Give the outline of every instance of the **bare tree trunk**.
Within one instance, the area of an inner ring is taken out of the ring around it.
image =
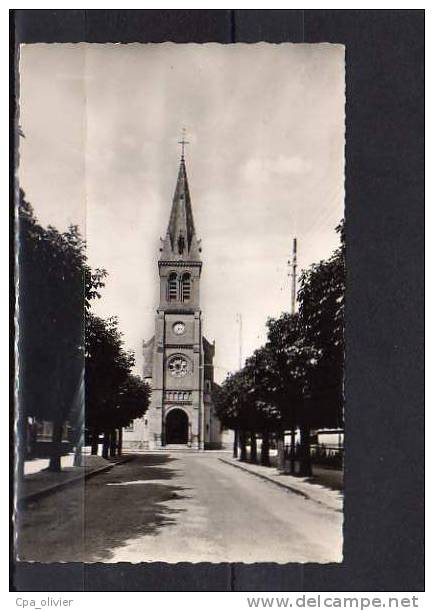
[[[256,464],[257,460],[257,444],[256,433],[251,431],[250,436],[250,449],[251,447],[250,454],[250,462]]]
[[[304,477],[310,477],[312,473],[310,447],[310,399],[306,398],[304,402],[300,430],[300,469],[299,474]]]
[[[60,352],[57,352],[53,374],[53,380],[55,392],[54,397],[55,404],[54,405],[52,438],[51,443],[51,449],[48,470],[57,472],[61,471],[61,447],[63,427],[63,421],[62,416],[64,406],[62,400],[63,396],[61,388],[61,357]]]
[[[233,458],[238,458],[238,453],[239,437],[239,433],[238,429],[234,429],[234,433],[233,450]]]
[[[73,465],[76,467],[81,467],[83,463],[82,456],[83,458],[83,451],[82,453],[83,447],[83,443],[81,437],[75,448]]]
[[[261,461],[261,465],[266,466],[270,466],[269,451],[269,432],[265,430],[262,434],[261,455],[260,459]]]
[[[78,467],[82,466],[83,462],[82,458],[83,456],[83,449],[85,442],[85,437],[84,424],[82,421],[79,426],[78,432],[76,432],[76,440],[74,452],[74,460],[73,465]]]
[[[296,406],[292,403],[291,410],[291,426],[290,449],[290,473],[295,476],[296,468],[296,429],[297,421]]]
[[[296,445],[295,441],[296,437],[296,432],[294,424],[291,429],[290,455],[290,472],[293,476],[295,473],[295,465],[296,449]]]
[[[95,430],[92,431],[91,446],[91,454],[93,455],[97,455],[98,453],[98,444],[99,438],[98,440],[99,435],[97,431]]]
[[[61,448],[62,440],[63,424],[60,419],[53,423],[53,429],[51,447],[51,452],[48,469],[52,471],[58,472],[61,471]]]
[[[102,456],[102,457],[106,459],[108,459],[109,455],[110,439],[110,432],[106,431],[104,433],[103,443]]]
[[[118,456],[122,456],[122,452],[123,436],[123,430],[121,426],[118,430],[118,439],[117,452]]]
[[[279,471],[284,472],[285,470],[285,454],[284,435],[284,431],[282,430],[278,432],[277,436],[277,448],[278,462],[277,466],[279,470]]]
[[[114,457],[116,456],[117,444],[117,429],[115,429],[110,432],[110,457]]]
[[[246,439],[246,433],[243,429],[239,431],[240,451],[240,460],[245,462],[247,460]]]

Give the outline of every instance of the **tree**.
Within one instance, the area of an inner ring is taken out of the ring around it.
[[[319,262],[303,272],[301,276],[299,294],[298,292],[300,329],[306,344],[312,346],[317,352],[318,362],[312,373],[310,384],[312,407],[312,426],[316,428],[324,426],[339,427],[343,425],[343,377],[344,355],[344,302],[345,280],[345,238],[343,221],[336,229],[342,242],[328,260]]]
[[[66,232],[60,232],[51,226],[44,228],[37,221],[32,208],[25,198],[24,192],[20,190],[18,206],[18,328],[18,342],[20,388],[19,401],[19,427],[23,443],[28,416],[53,422],[53,432],[50,455],[50,469],[59,470],[62,450],[62,431],[80,387],[84,365],[84,310],[92,300],[99,296],[98,290],[103,284],[104,270],[91,271],[86,262],[85,243],[76,226],[70,226]],[[20,473],[23,468],[21,459]]]
[[[287,313],[283,313],[278,319],[271,319],[267,321],[268,332],[267,345],[274,358],[276,384],[278,391],[278,403],[281,416],[281,428],[278,434],[278,446],[279,468],[284,469],[284,431],[290,429],[291,433],[291,444],[290,461],[291,473],[295,474],[295,436],[302,403],[302,385],[298,375],[294,375],[293,369],[296,364],[295,354],[293,347],[300,341],[299,333],[298,316]]]
[[[246,460],[247,456],[246,450],[247,432],[250,424],[249,413],[251,382],[246,371],[242,369],[229,375],[220,386],[215,385],[213,392],[213,401],[218,417],[223,425],[236,431],[240,448],[240,456],[241,460]]]
[[[301,438],[301,452],[302,456],[300,471],[305,474],[310,474],[310,450],[309,446],[310,434],[310,385],[312,373],[318,362],[318,350],[305,341],[298,315],[284,313],[277,319],[269,319],[268,324],[268,340],[267,345],[274,358],[277,401],[281,416],[282,427],[280,433],[289,428],[291,432],[291,473],[295,473],[295,432],[299,427]]]
[[[251,449],[250,456],[251,461],[256,461],[256,434],[260,433],[262,437],[261,460],[262,464],[269,464],[269,438],[270,432],[276,429],[279,414],[275,400],[275,380],[266,374],[273,375],[269,360],[273,357],[265,347],[255,351],[253,356],[247,360],[244,368],[228,376],[221,386],[215,389],[213,399],[217,413],[223,425],[233,428],[238,434],[242,461],[247,459],[246,444],[249,436]]]
[[[279,438],[278,445],[283,450],[283,434],[289,427],[291,431],[291,471],[295,473],[295,430],[300,429],[300,475],[311,475],[310,439],[311,428],[323,426],[342,426],[343,373],[344,286],[345,282],[344,249],[344,232],[342,223],[337,229],[341,237],[341,245],[328,260],[313,265],[301,274],[301,284],[298,296],[300,306],[298,315],[284,313],[278,318],[268,320],[268,336],[266,344],[247,359],[244,368],[228,377],[217,391],[214,398],[218,415],[224,424],[240,432],[241,446],[241,460],[245,459],[245,437],[248,430],[254,446],[256,432],[261,432],[263,440],[261,462],[268,465],[268,449],[270,432],[276,432]]]
[[[118,322],[115,316],[105,320],[88,312],[86,318],[85,398],[86,402],[86,427],[92,439],[92,453],[97,453],[99,435],[104,433],[103,456],[107,457],[116,429],[120,429],[128,424],[131,420],[142,416],[148,407],[150,392],[149,386],[138,377],[131,374],[131,370],[134,365],[134,357],[132,353],[124,349],[122,335],[118,328]]]
[[[311,475],[310,456],[310,432],[313,427],[342,426],[344,331],[344,290],[345,280],[343,223],[336,228],[341,237],[341,245],[328,260],[313,265],[301,274],[301,285],[298,295],[299,315],[282,314],[280,318],[268,320],[268,346],[274,357],[273,363],[276,368],[277,390],[277,403],[280,409],[283,426],[292,430],[291,472],[295,470],[294,458],[295,428],[299,427],[301,438],[301,456],[300,475]]]
[[[116,428],[117,428],[119,437],[118,450],[119,456],[122,452],[122,429],[135,419],[142,417],[148,408],[151,394],[151,390],[148,384],[143,381],[139,376],[129,373],[125,382],[119,389],[117,405],[117,410],[114,415],[113,421]]]
[[[244,371],[250,384],[249,393],[249,425],[251,431],[260,433],[262,438],[261,451],[261,464],[269,465],[270,434],[281,429],[282,418],[279,406],[281,400],[278,374],[274,354],[268,345],[254,351],[252,356],[246,360]]]

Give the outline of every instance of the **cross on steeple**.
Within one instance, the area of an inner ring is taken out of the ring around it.
[[[181,160],[184,160],[184,156],[185,146],[187,144],[189,144],[189,142],[185,140],[186,134],[186,129],[184,128],[182,128],[182,136],[181,141],[177,142],[181,145]]]

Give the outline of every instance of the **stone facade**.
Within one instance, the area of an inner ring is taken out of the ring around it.
[[[166,236],[161,245],[158,265],[160,281],[160,299],[155,321],[155,336],[143,344],[144,365],[143,376],[153,387],[150,408],[143,418],[135,421],[124,430],[124,446],[139,449],[161,449],[175,444],[195,450],[221,447],[221,425],[215,414],[212,403],[214,343],[208,342],[203,335],[202,318],[200,307],[200,280],[202,268],[200,241],[196,237],[185,163],[182,157]]]

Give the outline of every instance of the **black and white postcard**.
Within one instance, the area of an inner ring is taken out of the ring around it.
[[[21,451],[17,487],[17,559],[27,562],[211,562],[340,563],[343,543],[345,226],[344,222],[345,48],[337,44],[79,44],[25,44],[19,49],[19,174],[18,230],[19,292],[18,373],[21,411],[16,423]]]

